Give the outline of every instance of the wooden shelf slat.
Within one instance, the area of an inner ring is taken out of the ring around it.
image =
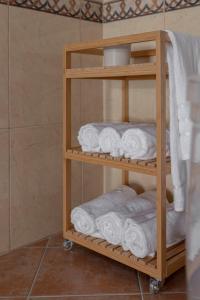
[[[143,50],[131,51],[130,56],[134,58],[138,58],[151,57],[156,56],[156,49],[145,49]],[[104,50],[102,49],[85,49],[87,50],[82,50],[78,52],[81,54],[92,55],[103,56],[104,54]]]
[[[68,239],[91,250],[95,251],[101,254],[117,261],[133,268],[137,270],[145,273],[155,278],[156,278],[157,274],[157,264],[156,257],[147,257],[143,259],[136,257],[129,251],[124,251],[121,246],[112,245],[102,239],[99,239],[86,235],[76,232],[73,228],[64,233],[64,238]],[[167,248],[167,256],[166,258],[168,267],[166,276],[168,276],[175,271],[176,266],[179,266],[177,269],[184,263],[185,251],[185,242],[180,242],[180,243],[171,247]]]
[[[117,261],[133,268],[139,271],[144,271],[145,269],[145,273],[148,274],[153,277],[156,277],[156,267],[151,265],[146,265],[143,263],[141,263],[141,259],[136,258],[132,254],[128,256],[124,255],[125,253],[120,246],[114,246],[112,244],[110,248],[110,244],[103,240],[99,239],[100,241],[96,243],[94,239],[94,241],[86,239],[87,235],[80,235],[73,229],[71,229],[64,233],[64,237],[70,240],[91,250],[98,252],[98,253],[113,259]]]
[[[135,34],[123,36],[110,38],[92,41],[89,41],[77,43],[72,44],[72,43],[66,45],[65,47],[65,51],[73,53],[80,52],[83,50],[87,50],[91,49],[102,48],[113,46],[128,44],[143,42],[155,41],[159,38],[160,32],[161,31],[152,31],[154,32],[150,32]],[[164,32],[162,33],[166,35],[165,36],[166,41],[169,41],[168,34]]]
[[[143,63],[139,64],[133,64],[124,66],[106,67],[101,67],[81,68],[66,69],[65,74],[66,78],[77,79],[83,78],[90,79],[95,79],[102,78],[100,79],[118,78],[120,79],[126,77],[132,77],[130,78],[139,77],[151,76],[156,76],[156,63]]]
[[[131,171],[135,172],[149,175],[156,176],[157,172],[156,165],[156,160],[154,160],[154,164],[152,160],[148,161],[147,159],[144,164],[144,160],[134,160],[122,158],[118,158],[118,159],[112,157],[108,154],[94,153],[82,152],[80,148],[76,148],[74,149],[70,149],[66,151],[65,156],[66,159],[81,161],[87,163],[105,166],[111,167],[119,169]],[[170,162],[169,160],[166,164],[167,174],[170,174]]]

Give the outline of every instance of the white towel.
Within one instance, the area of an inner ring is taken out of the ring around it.
[[[121,142],[121,146],[122,152],[126,158],[137,159],[152,159],[156,157],[156,126],[153,124],[141,124],[137,126],[137,127],[126,130],[122,137]],[[169,155],[169,133],[167,130],[166,135],[166,155]]]
[[[102,215],[96,219],[96,224],[97,228],[101,235],[105,239],[110,243],[116,245],[121,244],[122,240],[123,228],[125,222],[127,218],[133,217],[145,212],[156,207],[156,191],[148,191],[133,198],[123,202],[121,206],[115,207],[110,211],[106,214]]]
[[[199,236],[200,232],[200,203],[199,199],[200,191],[200,187],[199,183],[200,179],[200,76],[192,76],[188,82],[188,99],[190,103],[191,107],[192,134],[191,159],[189,163],[189,180],[188,189],[187,206],[188,218],[187,222],[188,226],[187,241],[187,248],[188,260],[192,261],[196,260],[197,264],[200,256],[200,240]]]
[[[120,152],[121,144],[121,138],[123,134],[127,129],[132,127],[136,125],[129,123],[113,123],[111,126],[104,128],[101,132],[99,136],[99,144],[102,152],[105,153],[110,153],[111,156],[115,157],[119,156],[123,154],[124,153]]]
[[[136,257],[143,258],[147,256],[154,256],[156,249],[157,245],[156,232],[156,211],[152,210],[145,214],[136,216],[137,217],[127,219],[124,225],[124,229],[122,242],[122,246],[124,250],[130,250]],[[172,206],[168,208],[166,222],[167,226],[166,233],[166,238],[167,246],[171,246],[185,239],[185,213],[175,212]]]
[[[96,236],[97,232],[97,228],[95,223],[95,219],[104,214],[116,208],[120,210],[124,203],[131,200],[136,196],[136,192],[131,188],[127,186],[123,185],[122,186],[108,193],[102,195],[92,200],[82,204],[72,210],[71,215],[71,221],[77,231],[85,234],[90,235]]]
[[[174,189],[175,211],[184,211],[186,194],[187,172],[186,162],[190,157],[191,122],[189,116],[190,112],[189,105],[187,101],[187,81],[188,77],[194,74],[200,74],[200,38],[193,37],[182,33],[178,33],[167,31],[168,34],[171,41],[167,47],[167,58],[169,69],[170,106],[170,134],[171,156],[172,177]]]
[[[82,148],[82,151],[87,152],[100,152],[99,139],[99,135],[102,129],[109,125],[108,123],[90,123],[81,127],[78,134],[78,141]]]
[[[188,239],[188,259],[192,261],[196,259],[199,255],[200,257],[200,241],[199,237],[200,229],[200,220],[196,220],[196,222],[194,222],[191,224],[190,225],[189,233],[187,237]]]

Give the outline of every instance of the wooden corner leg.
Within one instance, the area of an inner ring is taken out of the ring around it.
[[[158,278],[156,279],[163,280],[166,276],[166,75],[165,52],[165,36],[164,32],[160,32],[158,39],[156,41],[156,59],[157,57],[156,66],[156,113],[157,135],[157,266]]]

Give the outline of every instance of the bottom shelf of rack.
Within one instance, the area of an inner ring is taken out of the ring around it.
[[[157,278],[157,262],[156,257],[146,257],[143,259],[135,257],[130,251],[124,251],[121,246],[115,246],[110,244],[104,240],[79,233],[73,229],[71,229],[64,233],[64,238],[72,241],[87,248],[117,261],[128,266],[144,273],[152,277]],[[185,244],[186,243],[182,242],[174,246],[167,248],[167,255],[166,259],[167,267],[166,277],[170,276],[173,273],[185,265]]]

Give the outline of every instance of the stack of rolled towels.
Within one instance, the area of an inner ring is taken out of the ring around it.
[[[123,185],[118,188],[108,193],[102,195],[73,209],[71,213],[71,221],[77,231],[85,234],[104,239],[108,242],[114,245],[121,245],[124,250],[133,253],[136,257],[143,258],[147,256],[154,256],[156,249],[156,191],[148,191],[139,195],[130,187]],[[166,198],[167,211],[166,214],[166,236],[167,246],[173,245],[181,241],[185,238],[185,216],[183,212],[178,212],[174,211],[173,204],[169,204]]]
[[[78,136],[78,140],[84,152],[90,152],[109,153],[112,157],[123,156],[132,159],[140,159],[144,160],[148,159],[152,159],[156,157],[156,127],[154,123],[91,123],[85,125],[80,128]],[[169,144],[169,132],[167,129],[166,134],[166,156],[169,156],[170,147]]]

